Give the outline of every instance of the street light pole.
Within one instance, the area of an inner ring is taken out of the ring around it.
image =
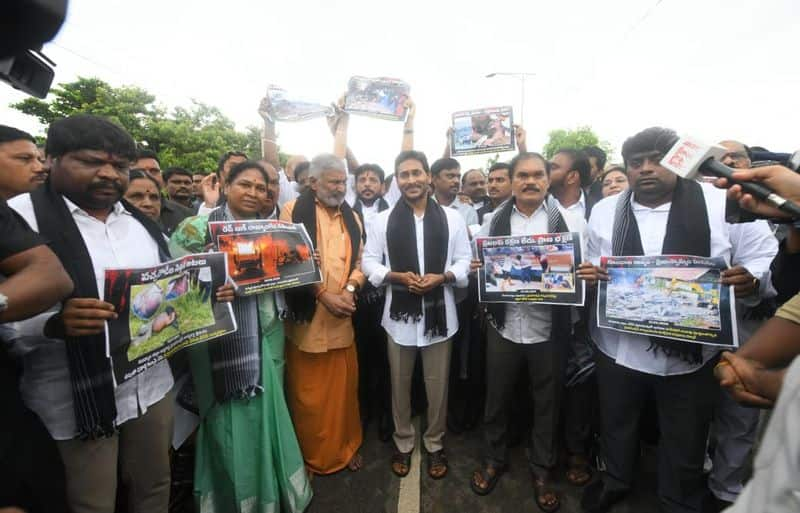
[[[521,103],[520,107],[521,109],[519,115],[519,124],[524,126],[525,91],[525,87],[526,77],[532,77],[537,75],[535,73],[523,72],[493,72],[485,76],[485,78],[492,78],[498,76],[510,76],[519,79],[521,84]]]

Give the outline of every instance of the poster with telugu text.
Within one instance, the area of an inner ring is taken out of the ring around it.
[[[209,230],[218,250],[227,254],[228,272],[236,286],[238,295],[251,295],[281,290],[321,282],[321,273],[313,257],[314,249],[304,225],[274,220],[213,221],[209,225]]]
[[[636,334],[725,347],[739,347],[732,287],[721,284],[721,273],[727,266],[723,259],[680,255],[659,255],[655,256],[629,256],[603,257],[601,264],[608,270],[609,280],[599,282],[597,313],[599,327]]]
[[[577,266],[581,261],[581,237],[579,232],[567,232],[535,235],[476,238],[476,246],[482,266],[478,273],[480,302],[568,305],[583,305],[585,297],[585,283],[576,276]]]
[[[127,381],[186,347],[211,340],[235,331],[237,327],[230,303],[217,303],[215,291],[226,282],[226,254],[217,252],[190,255],[151,267],[134,269],[106,269],[105,274],[104,301],[114,305],[117,318],[108,321],[106,332],[107,353],[111,357],[114,376],[117,384]]]

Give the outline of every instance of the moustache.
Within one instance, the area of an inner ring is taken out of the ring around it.
[[[530,185],[532,186],[526,186],[523,188],[523,192],[529,192],[531,191],[536,192],[540,192],[540,188]]]
[[[121,183],[117,182],[107,181],[100,182],[95,182],[88,185],[87,190],[91,192],[92,191],[107,189],[112,189],[121,194],[124,193],[124,189]]]

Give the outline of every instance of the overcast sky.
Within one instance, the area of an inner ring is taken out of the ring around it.
[[[185,105],[193,98],[218,107],[241,128],[261,123],[256,110],[269,82],[306,97],[328,102],[342,94],[351,75],[390,76],[405,79],[417,104],[416,147],[433,159],[441,155],[452,111],[510,104],[519,120],[520,81],[506,77],[484,78],[491,72],[525,72],[537,74],[526,83],[524,118],[531,150],[540,150],[550,129],[589,125],[618,152],[625,138],[648,126],[661,125],[711,141],[734,139],[782,152],[800,149],[800,69],[797,65],[800,7],[798,0],[656,0],[475,2],[324,0],[283,1],[265,0],[72,0],[65,25],[44,52],[57,63],[56,82],[70,81],[79,76],[96,76],[115,85],[137,85],[151,92],[166,106]],[[377,162],[390,169],[401,142],[402,123],[352,117],[349,144],[361,162]],[[332,141],[323,119],[278,125],[279,141],[284,151],[309,155],[332,149]],[[44,130],[34,120],[6,107],[24,96],[6,86],[0,88],[0,120],[40,134]],[[485,163],[486,155],[462,159],[462,168]]]

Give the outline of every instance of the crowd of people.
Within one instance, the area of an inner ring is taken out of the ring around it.
[[[374,424],[380,439],[395,446],[386,470],[401,478],[409,474],[417,437],[412,415],[423,412],[425,473],[432,480],[449,476],[446,432],[483,430],[481,465],[463,481],[476,495],[489,496],[508,469],[509,454],[525,442],[532,492],[541,511],[558,511],[562,498],[555,481],[583,488],[581,506],[587,512],[606,512],[631,492],[642,446],[657,446],[659,506],[664,512],[747,511],[797,511],[799,362],[789,366],[800,349],[800,278],[792,265],[800,251],[797,227],[760,220],[735,224],[727,222],[733,205],[773,219],[783,215],[723,180],[714,184],[678,178],[659,163],[678,138],[671,129],[652,127],[630,136],[621,148],[623,163],[610,165],[600,147],[562,148],[549,159],[527,149],[525,129],[514,127],[519,152],[508,161],[464,172],[448,150],[433,163],[414,144],[415,104],[409,99],[399,152],[389,175],[377,164],[359,164],[348,143],[348,115],[339,108],[329,121],[334,150],[309,160],[298,154],[281,163],[268,101],[262,101],[263,157],[257,161],[234,149],[223,154],[214,173],[161,166],[157,153],[141,148],[125,130],[100,116],[76,115],[52,122],[42,149],[28,133],[0,125],[0,219],[6,237],[0,245],[0,396],[4,413],[0,437],[0,511],[99,513],[169,511],[187,481],[196,512],[304,511],[312,501],[313,476],[362,470],[364,430]],[[143,267],[212,248],[208,222],[271,218],[304,225],[314,246],[323,281],[314,285],[244,297],[230,283],[214,291],[214,301],[231,303],[238,331],[186,350],[117,385],[105,346],[105,322],[117,314],[102,298],[105,269]],[[598,328],[593,311],[597,283],[608,278],[602,257],[674,254],[721,258],[728,264],[720,283],[733,287],[741,348],[735,354],[707,346]],[[474,237],[581,232],[584,258],[575,271],[589,291],[584,307],[479,302]],[[800,198],[800,177],[780,166],[755,167],[748,145],[725,140],[722,162],[741,171],[737,178],[763,181],[789,198]],[[196,431],[173,448],[173,427],[188,415],[196,419]],[[765,435],[759,410],[773,405],[784,388]]]

